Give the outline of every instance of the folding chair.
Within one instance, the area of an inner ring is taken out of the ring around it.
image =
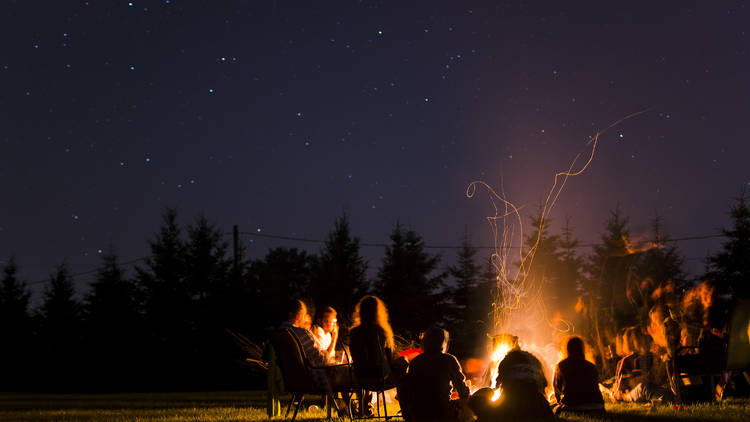
[[[284,414],[287,418],[291,405],[295,405],[292,421],[295,420],[305,394],[323,395],[326,399],[327,418],[331,420],[331,405],[338,409],[334,394],[343,393],[347,399],[350,391],[350,385],[336,387],[331,394],[323,391],[315,385],[310,370],[323,369],[323,367],[316,367],[310,364],[298,339],[291,330],[283,328],[281,329],[271,329],[267,330],[268,335],[275,352],[276,360],[280,370],[286,391],[292,396]],[[351,365],[345,364],[331,367],[345,367],[351,370]]]
[[[379,335],[370,336],[356,336],[360,333],[352,333],[350,348],[352,359],[352,368],[354,375],[354,384],[351,391],[359,396],[359,413],[351,415],[352,419],[362,419],[366,417],[364,410],[366,405],[365,399],[369,397],[370,392],[375,393],[376,397],[377,418],[383,418],[387,421],[394,416],[388,416],[385,392],[397,386],[390,382],[390,365],[387,351],[383,347],[383,342]],[[380,410],[382,402],[383,416]]]

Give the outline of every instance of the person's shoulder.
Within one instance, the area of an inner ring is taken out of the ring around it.
[[[459,364],[459,362],[457,358],[453,355],[449,353],[441,353],[440,355],[440,359],[446,362],[451,364],[456,363],[454,364]]]

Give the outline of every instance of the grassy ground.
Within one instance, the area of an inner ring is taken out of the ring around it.
[[[264,392],[247,392],[123,394],[79,395],[0,394],[0,421],[158,421],[162,422],[193,421],[267,421],[264,406]],[[663,405],[644,406],[640,405],[608,405],[606,421],[645,421],[660,422],[693,421],[750,421],[750,400],[729,400],[725,402],[676,407]],[[301,421],[325,421],[324,411],[301,411],[297,419]],[[586,418],[569,417],[564,419],[571,421],[594,421]],[[394,405],[389,414],[398,409]],[[281,404],[286,405],[287,400],[283,399]]]

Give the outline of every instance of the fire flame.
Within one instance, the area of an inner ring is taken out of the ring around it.
[[[496,292],[491,312],[491,330],[495,332],[512,329],[522,334],[531,333],[532,345],[523,345],[526,350],[542,358],[546,366],[560,360],[553,343],[554,337],[562,333],[574,333],[574,327],[560,315],[550,321],[543,298],[543,277],[533,276],[534,257],[542,239],[542,234],[552,210],[570,177],[578,176],[587,170],[594,158],[602,134],[626,120],[649,111],[643,110],[624,117],[595,134],[587,144],[587,151],[577,154],[566,169],[555,173],[553,183],[547,194],[541,209],[535,242],[528,247],[513,248],[512,243],[515,238],[520,245],[524,243],[524,226],[520,208],[507,199],[504,191],[498,192],[485,182],[480,180],[469,183],[465,195],[471,198],[483,187],[487,192],[495,214],[486,217],[492,231],[494,240],[494,251],[489,259],[496,273]],[[496,385],[497,365],[508,352],[519,345],[516,338],[515,344],[496,339],[491,356],[491,388],[495,389],[491,401],[497,401],[501,396],[500,388]],[[580,298],[575,308],[578,313],[587,311]],[[625,238],[627,253],[635,253]],[[535,346],[549,340],[553,340],[543,347]]]

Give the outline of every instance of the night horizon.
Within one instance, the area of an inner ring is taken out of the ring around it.
[[[186,224],[202,212],[227,232],[236,223],[241,230],[322,240],[336,217],[348,211],[354,232],[365,242],[384,243],[397,218],[422,234],[428,245],[457,245],[465,227],[476,245],[492,244],[485,220],[490,205],[482,198],[466,199],[467,184],[480,179],[499,189],[502,182],[509,198],[529,211],[543,198],[555,172],[564,169],[596,131],[634,111],[651,110],[605,133],[591,168],[568,185],[551,217],[555,228],[568,216],[581,242],[594,244],[610,211],[619,205],[636,235],[647,235],[654,215],[662,216],[668,237],[712,236],[728,224],[728,207],[750,181],[743,160],[748,152],[741,117],[747,114],[747,42],[742,24],[745,6],[664,4],[616,9],[592,5],[568,8],[553,4],[492,6],[481,1],[459,8],[449,3],[402,7],[379,2],[336,3],[325,9],[281,2],[203,6],[171,2],[57,3],[39,14],[31,5],[13,4],[6,9],[6,39],[16,39],[0,64],[6,83],[2,174],[7,201],[0,218],[1,260],[14,253],[25,280],[43,281],[64,258],[74,274],[93,269],[110,243],[124,262],[143,257],[165,206],[178,207]],[[702,271],[700,260],[720,247],[720,240],[679,242],[694,277]],[[250,256],[258,259],[273,245],[315,250],[320,247],[298,242],[276,243],[244,237]],[[371,267],[377,267],[382,251],[366,248]]]

